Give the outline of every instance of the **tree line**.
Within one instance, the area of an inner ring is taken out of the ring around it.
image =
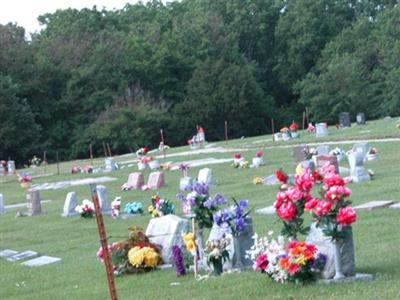
[[[33,154],[46,150],[49,158],[54,157],[57,150],[64,159],[87,157],[88,145],[92,143],[95,155],[103,154],[102,142],[107,141],[115,153],[123,153],[144,145],[157,146],[160,140],[160,128],[164,129],[166,144],[181,145],[194,133],[196,124],[202,125],[206,130],[208,140],[224,139],[224,121],[228,120],[230,137],[250,136],[270,132],[270,118],[274,118],[278,128],[294,120],[301,122],[302,113],[307,106],[312,121],[324,121],[336,123],[338,112],[349,111],[353,116],[361,110],[369,118],[400,114],[400,52],[400,8],[395,0],[186,0],[164,4],[157,0],[133,5],[127,4],[123,9],[109,11],[97,8],[77,10],[72,8],[37,17],[44,28],[28,40],[24,29],[16,24],[0,25],[0,158],[11,157],[24,164]]]

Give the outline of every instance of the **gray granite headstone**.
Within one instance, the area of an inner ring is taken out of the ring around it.
[[[296,162],[298,163],[303,161],[306,160],[307,160],[309,148],[307,145],[302,145],[298,146],[295,146],[293,149],[293,154],[295,161]]]
[[[324,137],[328,136],[329,134],[326,124],[327,123],[317,123],[316,126],[316,136],[317,138]]]
[[[146,234],[149,238],[152,243],[162,246],[161,254],[163,261],[168,264],[172,262],[171,255],[172,257],[172,247],[175,245],[181,246],[183,242],[181,234],[189,230],[189,220],[181,218],[175,215],[170,214],[168,215],[156,218],[152,218],[149,223],[146,230]]]
[[[315,171],[315,163],[311,160],[306,160],[301,162],[300,162],[302,167],[305,169],[310,169],[311,171]]]
[[[352,151],[355,152],[361,152],[364,158],[365,158],[371,147],[372,146],[368,143],[355,143],[352,148]]]
[[[335,245],[331,238],[325,236],[320,228],[316,227],[316,223],[312,223],[309,233],[305,242],[315,244],[319,252],[327,256],[327,259],[325,267],[322,273],[322,277],[325,279],[330,279],[334,277],[335,273],[335,265],[334,261]],[[355,266],[354,247],[352,234],[349,234],[347,238],[341,240],[340,248],[340,252],[343,275],[347,276],[355,276]]]
[[[30,267],[36,267],[51,264],[56,262],[61,261],[61,258],[46,256],[41,256],[24,262],[20,264],[22,265]]]
[[[179,189],[182,191],[186,191],[190,190],[190,186],[191,187],[193,183],[193,179],[190,177],[184,177],[180,179],[179,185]]]
[[[4,198],[3,194],[0,193],[0,214],[1,214],[5,213]]]
[[[105,161],[105,170],[108,171],[113,171],[117,170],[117,165],[113,159],[111,158],[106,158]]]
[[[364,157],[363,152],[359,151],[352,151],[352,152],[348,154],[348,159],[350,167],[350,176],[354,182],[370,181],[370,176],[368,172],[364,167]]]
[[[330,153],[330,146],[328,145],[321,145],[316,147],[316,151],[318,155],[329,155]]]
[[[328,163],[334,166],[336,171],[336,174],[339,174],[339,168],[337,158],[335,155],[317,155],[316,158],[317,165],[317,169],[321,169],[326,163]]]
[[[26,196],[27,201],[28,215],[29,216],[33,216],[38,215],[42,213],[41,205],[40,196],[39,190],[32,189],[28,189]]]
[[[165,186],[165,184],[164,173],[159,171],[155,172],[151,172],[149,175],[147,186],[151,189],[156,190],[154,189],[158,189],[164,186]]]
[[[246,251],[250,250],[254,243],[254,239],[252,238],[254,234],[253,229],[253,224],[252,220],[249,216],[246,220],[246,225],[244,231],[237,236],[232,238],[237,239],[234,242],[234,255],[232,259],[232,264],[234,267],[239,266],[245,267],[252,266],[252,261],[248,258],[246,258]]]
[[[343,112],[339,114],[339,121],[340,127],[351,127],[350,114],[347,112]]]
[[[100,206],[102,213],[110,213],[111,209],[110,202],[109,204],[108,197],[107,189],[105,186],[101,185],[97,185],[96,188],[97,193],[99,201]]]
[[[356,117],[357,126],[358,125],[365,125],[366,123],[366,118],[364,113],[358,113]]]
[[[29,251],[29,250],[14,255],[7,258],[8,261],[18,261],[26,259],[31,258],[38,256],[38,253],[33,251]]]
[[[75,209],[77,205],[77,200],[76,193],[74,192],[69,192],[66,197],[63,210],[62,216],[65,217],[76,215],[77,215],[77,212],[75,210]]]

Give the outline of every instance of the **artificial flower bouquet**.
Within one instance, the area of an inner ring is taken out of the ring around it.
[[[298,128],[299,130],[299,125],[293,121],[291,125],[289,127],[290,132],[297,132]]]
[[[119,215],[120,214],[121,202],[122,201],[121,197],[116,197],[111,203],[111,215],[113,219],[116,219]]]
[[[245,160],[240,153],[235,153],[233,156],[234,160],[232,165],[236,168],[240,168],[243,163]]]
[[[75,165],[71,167],[71,174],[75,174],[80,173],[82,172],[82,168],[80,167],[81,166]]]
[[[250,213],[250,210],[246,211],[248,207],[248,200],[244,199],[237,201],[233,197],[234,204],[226,209],[219,210],[213,214],[213,218],[214,224],[218,225],[226,233],[230,233],[237,236],[244,231],[246,224],[247,218]]]
[[[36,167],[40,166],[41,162],[41,159],[34,155],[32,159],[29,161],[31,166]]]
[[[174,210],[175,206],[169,200],[160,198],[159,195],[154,195],[151,200],[152,204],[148,207],[148,211],[152,216],[153,217],[159,217],[174,213]]]
[[[213,214],[217,211],[219,206],[227,203],[227,201],[222,195],[218,193],[213,197],[210,196],[209,191],[209,186],[205,183],[199,182],[195,182],[190,188],[189,193],[185,196],[182,194],[177,194],[177,199],[181,202],[183,214],[188,217],[191,216],[195,216],[198,223],[200,229],[207,228],[211,228],[213,224]]]
[[[89,165],[86,165],[83,169],[84,173],[91,174],[89,173],[93,173],[93,166]]]
[[[142,214],[143,212],[143,204],[135,201],[136,202],[129,202],[125,205],[124,212],[124,213],[129,214]]]
[[[258,185],[258,184],[262,184],[263,183],[263,179],[260,177],[258,176],[253,179],[253,184]]]
[[[22,174],[18,174],[18,180],[22,188],[26,188],[30,187],[30,186],[32,182],[32,177],[30,175],[23,173]]]
[[[79,213],[83,218],[91,218],[94,216],[95,212],[95,208],[94,203],[86,199],[84,200],[83,200],[81,205],[77,205],[75,209],[75,211]]]
[[[259,166],[264,165],[263,156],[264,156],[264,152],[263,151],[259,151],[257,152],[256,153],[256,158],[255,156],[252,160],[252,167],[261,167]]]
[[[372,161],[377,160],[378,156],[378,151],[375,147],[371,147],[368,151],[366,155],[366,160],[368,161]]]
[[[190,164],[186,163],[182,163],[180,164],[179,165],[179,170],[182,171],[182,176],[184,177],[188,177],[188,171],[190,168]]]
[[[294,240],[286,244],[284,239],[281,235],[276,239],[268,237],[259,237],[256,233],[253,237],[254,241],[254,245],[246,253],[247,257],[253,261],[253,269],[261,272],[267,275],[275,281],[280,283],[291,282],[298,284],[303,284],[315,281],[325,266],[326,260],[326,256],[322,254],[317,253],[317,249],[315,245]],[[270,236],[274,232],[269,232]]]
[[[215,276],[221,275],[223,271],[223,264],[230,259],[229,254],[227,248],[230,243],[230,239],[226,237],[219,240],[211,240],[207,241],[205,251],[207,263],[209,266],[212,265],[213,272]]]
[[[337,161],[339,162],[343,160],[345,158],[346,154],[346,152],[340,148],[338,147],[336,147],[336,148],[330,151],[331,156],[332,155],[335,155],[337,157]]]
[[[118,275],[128,273],[141,273],[153,270],[163,262],[160,254],[160,250],[158,246],[150,242],[148,238],[140,228],[134,227],[129,228],[129,239],[109,245],[108,250],[111,257],[111,263],[114,269],[114,273]],[[97,253],[97,257],[102,261],[103,257],[103,251],[101,247]]]
[[[145,146],[141,148],[136,151],[136,155],[139,159],[140,158],[145,155],[149,152],[149,148],[146,146]]]

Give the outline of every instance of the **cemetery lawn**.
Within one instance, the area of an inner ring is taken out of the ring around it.
[[[197,282],[191,275],[178,279],[173,269],[152,272],[141,275],[128,275],[115,278],[119,299],[400,299],[400,210],[384,208],[359,212],[357,221],[353,227],[357,272],[374,274],[375,280],[368,282],[357,282],[345,284],[314,284],[302,287],[291,284],[277,284],[261,273],[250,270]],[[40,254],[63,258],[61,262],[37,268],[29,268],[0,258],[0,299],[109,299],[104,265],[97,260],[96,253],[100,245],[95,219],[67,218],[60,217],[67,192],[76,191],[79,203],[90,196],[89,187],[85,185],[65,189],[41,191],[41,200],[52,199],[50,203],[42,204],[43,216],[15,218],[16,209],[8,209],[6,214],[0,216],[0,250],[9,249],[18,251],[33,250]],[[264,207],[273,203],[278,186],[253,185],[252,181],[255,176],[268,176],[280,167],[293,174],[296,165],[291,155],[291,147],[274,147],[269,136],[246,139],[216,143],[216,146],[231,148],[250,148],[241,152],[250,161],[257,150],[267,147],[264,158],[266,165],[257,169],[235,169],[228,163],[211,165],[217,183],[210,193],[220,192],[227,197],[246,198],[255,209]],[[372,200],[391,200],[400,201],[400,141],[382,142],[370,142],[379,152],[380,159],[375,162],[367,162],[366,167],[375,171],[375,178],[370,182],[348,185],[353,192],[351,198],[353,205],[365,203]],[[85,161],[60,163],[61,174],[56,176],[56,164],[29,170],[35,172],[34,176],[53,174],[34,178],[34,183],[56,182],[64,180],[105,176],[116,177],[116,181],[106,183],[110,202],[117,196],[122,196],[123,202],[140,201],[147,207],[154,192],[131,191],[121,192],[120,187],[127,179],[129,173],[136,171],[136,165],[115,172],[89,175],[82,174],[72,175],[68,173],[72,165],[77,164],[83,166],[91,161]],[[387,137],[400,137],[400,131],[394,127],[395,119],[372,122],[365,126],[341,130],[330,128],[331,135],[322,141],[339,141],[355,139],[373,139]],[[109,242],[126,239],[128,227],[136,225],[145,229],[151,216],[146,214],[130,220],[104,218]],[[6,205],[25,202],[25,193],[14,177],[1,178],[0,191],[4,196]],[[253,213],[254,230],[261,235],[273,230],[277,234],[282,226],[275,216],[261,216]],[[174,201],[180,212],[175,196],[178,191],[178,181],[181,175],[179,171],[165,171],[167,186],[159,190],[161,196]],[[204,158],[231,158],[234,152],[222,153],[213,153],[171,157],[165,160],[174,162]],[[320,142],[311,135],[304,134],[301,139],[291,143]],[[133,154],[117,158],[121,164],[127,166],[134,158]],[[168,153],[188,152],[188,147],[170,149]],[[189,169],[190,175],[195,177],[200,167]],[[98,167],[104,163],[102,158],[94,160]],[[352,145],[338,145],[346,150]],[[348,167],[347,162],[341,162],[341,166]],[[288,145],[283,142],[274,145]]]

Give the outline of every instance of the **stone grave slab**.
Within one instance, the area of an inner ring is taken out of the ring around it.
[[[0,193],[0,214],[1,214],[5,213],[6,209],[5,211],[4,201],[4,197],[3,194]]]
[[[37,267],[54,263],[62,260],[60,258],[48,256],[41,256],[24,262],[20,264],[22,265],[30,267]]]
[[[400,202],[397,202],[397,203],[390,205],[389,208],[394,209],[400,209]]]
[[[97,193],[101,210],[103,214],[106,213],[106,214],[111,213],[111,208],[110,204],[108,200],[108,195],[106,186],[101,185],[97,185],[96,188]]]
[[[182,191],[189,191],[191,186],[193,185],[193,179],[190,177],[184,177],[180,179],[179,188]]]
[[[213,182],[213,177],[212,170],[208,168],[204,168],[199,170],[198,176],[197,178],[198,182],[207,183],[205,184],[211,185]]]
[[[5,209],[9,209],[20,208],[27,207],[27,203],[19,203],[17,204],[5,205]],[[52,200],[40,200],[41,204],[44,204],[52,202]]]
[[[318,171],[322,167],[327,163],[328,163],[334,166],[336,171],[336,174],[339,174],[339,168],[337,158],[335,155],[317,155],[316,158],[316,164]]]
[[[18,261],[30,258],[34,258],[34,257],[38,256],[38,253],[33,251],[28,250],[14,255],[7,258],[8,261]]]
[[[309,147],[306,145],[298,145],[300,146],[295,146],[293,149],[293,155],[295,162],[299,163],[303,161],[307,160],[307,152],[309,151]]]
[[[347,112],[343,112],[339,114],[339,121],[340,127],[351,127],[350,114]]]
[[[8,173],[11,174],[15,174],[16,170],[15,166],[15,162],[13,160],[9,160],[7,163]]]
[[[326,237],[323,233],[321,229],[317,227],[315,223],[311,224],[309,233],[306,239],[306,243],[311,243],[316,245],[318,252],[324,254],[327,258],[325,267],[321,275],[323,279],[332,279],[335,274],[335,265],[334,260],[335,246],[330,237]],[[341,242],[340,248],[340,253],[342,264],[342,271],[345,276],[355,276],[355,267],[354,246],[353,242],[352,233]]]
[[[29,189],[26,195],[28,212],[27,213],[28,216],[33,216],[38,215],[42,213],[41,205],[40,196],[39,190],[33,189]]]
[[[183,241],[181,236],[182,232],[187,232],[189,229],[189,220],[181,218],[175,215],[170,214],[165,216],[160,217],[151,219],[148,225],[145,233],[149,238],[152,243],[160,245],[162,247],[161,254],[164,263],[168,264],[172,262],[171,255],[172,257],[172,247],[175,245],[182,246]]]
[[[148,188],[153,189],[153,190],[158,189],[164,186],[165,186],[165,184],[164,173],[159,171],[155,172],[151,172],[149,175],[148,182],[147,184]]]
[[[259,209],[258,208],[255,212],[258,214],[263,215],[275,215],[275,207],[273,206],[269,206]]]
[[[280,183],[276,177],[275,174],[273,174],[263,178],[263,184],[266,185],[275,185],[280,184]]]
[[[371,201],[354,207],[355,210],[370,210],[378,208],[382,208],[391,206],[394,202],[389,200],[379,200],[375,201]]]
[[[329,135],[328,129],[326,125],[326,123],[317,123],[316,126],[316,137],[318,138],[325,137]]]
[[[114,171],[118,169],[117,165],[113,159],[111,158],[106,158],[105,161],[105,170],[111,172],[109,171]]]
[[[144,184],[144,178],[142,173],[140,172],[133,172],[135,173],[130,173],[128,178],[128,182],[123,185],[123,189],[124,189],[131,190],[129,189],[138,190],[138,189],[140,190]]]
[[[7,249],[0,251],[0,257],[4,257],[5,258],[16,255],[17,253],[18,255],[18,251]]]
[[[374,279],[374,277],[372,274],[362,273],[356,273],[355,276],[348,276],[344,278],[338,279],[321,279],[317,281],[325,284],[336,283],[349,283],[357,281],[370,281]]]
[[[73,216],[78,214],[75,210],[75,209],[77,205],[77,200],[76,193],[74,192],[69,192],[66,197],[65,203],[64,204],[62,216],[65,217]]]

